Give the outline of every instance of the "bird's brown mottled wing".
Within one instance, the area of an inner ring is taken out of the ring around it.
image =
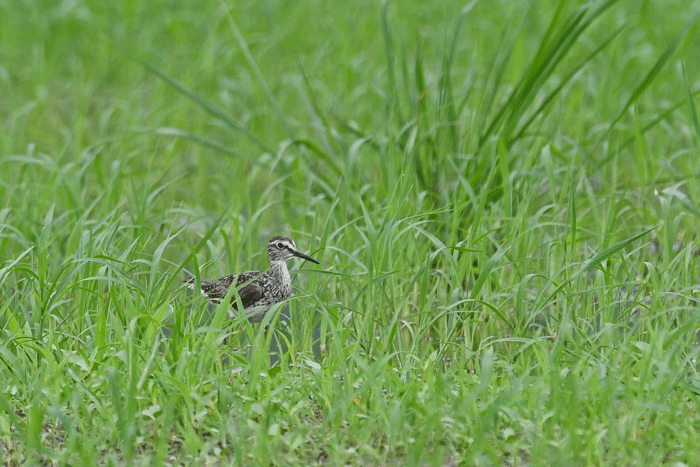
[[[214,280],[209,280],[201,279],[201,292],[211,301],[217,303],[225,296],[236,277],[236,275],[230,275]]]
[[[253,282],[238,289],[238,293],[240,298],[241,303],[244,309],[248,308],[250,306],[259,300],[263,295],[263,288],[257,284],[258,283]],[[236,298],[237,297],[233,296],[231,298],[232,309],[238,310]]]
[[[261,275],[261,271],[251,271],[249,272],[242,273],[237,276],[236,286],[239,287],[238,290],[239,297],[244,309],[259,300],[263,294],[263,288],[253,280]],[[231,296],[231,302],[233,309],[238,310],[236,296]]]
[[[253,304],[261,298],[263,294],[263,288],[254,281],[258,277],[262,274],[260,271],[251,271],[245,273],[229,275],[215,280],[201,279],[201,290],[210,302],[217,304],[225,297],[234,282],[238,288],[238,293],[244,309]],[[231,303],[234,310],[238,309],[235,295],[231,297]],[[194,285],[194,278],[189,278],[185,283]]]
[[[245,284],[245,283],[250,282],[260,276],[263,273],[260,271],[250,271],[248,272],[244,272],[236,275],[237,280],[236,281],[236,286],[239,287]]]

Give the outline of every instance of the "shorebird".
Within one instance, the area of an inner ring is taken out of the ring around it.
[[[298,251],[294,241],[288,237],[280,236],[274,236],[268,243],[268,252],[270,269],[266,271],[252,271],[229,275],[213,280],[201,279],[201,292],[212,304],[219,304],[234,283],[246,316],[253,323],[261,321],[272,306],[291,298],[291,278],[286,263],[288,259],[296,257],[319,264],[315,259]],[[231,308],[228,312],[231,319],[235,318],[238,307],[237,299],[233,294],[231,300]],[[194,290],[195,286],[195,277],[190,277],[185,283],[187,287]]]

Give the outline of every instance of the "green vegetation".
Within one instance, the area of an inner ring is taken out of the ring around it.
[[[700,123],[700,35],[697,5],[681,0],[574,2],[444,2],[307,1],[179,2],[0,0],[0,452],[4,465],[495,465],[700,465],[700,378],[697,370],[700,290]],[[240,320],[229,322],[225,307],[211,308],[180,286],[186,273],[210,277],[266,266],[265,242],[276,234],[289,235],[322,266],[298,263],[288,323],[269,313],[272,332]]]

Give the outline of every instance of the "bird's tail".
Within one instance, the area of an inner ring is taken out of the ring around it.
[[[184,286],[185,284],[188,289],[194,290],[196,284],[196,280],[194,276],[189,276],[191,277],[187,277],[183,282]]]

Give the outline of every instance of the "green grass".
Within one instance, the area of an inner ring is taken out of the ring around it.
[[[0,453],[4,465],[669,465],[700,465],[700,379],[697,366],[700,301],[700,128],[697,115],[700,75],[698,9],[684,1],[532,2],[234,2],[65,2],[0,0]],[[212,309],[180,286],[186,273],[209,277],[266,266],[265,242],[275,234],[289,235],[322,265],[297,264],[288,324],[268,313],[274,333],[228,317],[224,306]]]

